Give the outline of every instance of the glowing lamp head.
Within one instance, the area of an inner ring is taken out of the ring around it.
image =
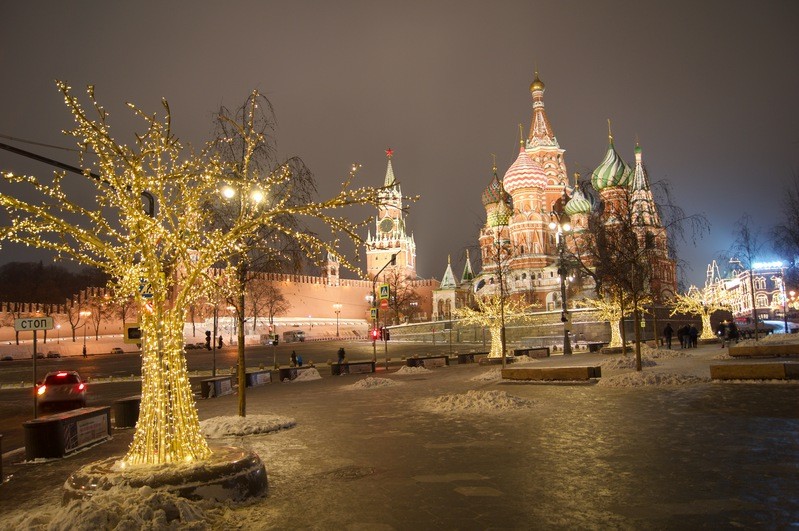
[[[554,222],[550,222],[548,226],[549,226],[550,230],[554,230],[557,226],[557,224],[553,221]]]
[[[562,228],[563,231],[567,232],[571,230],[571,227],[569,223],[564,223],[561,228]]]
[[[227,199],[231,199],[236,195],[236,191],[235,190],[232,186],[226,185],[221,189],[221,193],[223,197]]]
[[[251,197],[252,201],[256,204],[260,204],[264,199],[264,194],[262,190],[256,189],[251,192]]]

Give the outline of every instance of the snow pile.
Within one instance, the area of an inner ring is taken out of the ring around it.
[[[666,348],[652,349],[647,346],[648,350],[645,355],[652,359],[671,359],[691,357],[692,355],[689,349],[668,349]],[[644,352],[642,349],[642,356]]]
[[[471,390],[464,394],[445,395],[420,401],[421,408],[435,413],[489,413],[499,411],[508,411],[526,409],[532,406],[534,402],[530,400],[509,395],[503,391],[485,391]]]
[[[540,361],[538,358],[531,358],[531,357],[527,355],[523,355],[521,356],[516,356],[515,359],[515,364],[523,364],[536,363]]]
[[[318,380],[322,378],[320,374],[317,369],[312,367],[298,372],[297,377],[293,380],[290,381],[294,382],[309,381]]]
[[[713,360],[729,360],[733,359],[733,357],[729,355],[728,351],[724,351],[711,358]]]
[[[623,356],[615,357],[602,361],[600,364],[603,368],[612,370],[615,369],[636,369],[636,359],[634,355],[632,356]],[[648,367],[657,366],[656,362],[648,358],[642,357],[641,363],[642,367]]]
[[[609,377],[604,377],[600,379],[597,385],[608,387],[632,387],[655,386],[663,386],[684,385],[709,382],[710,378],[707,378],[684,374],[661,372],[632,372]]]
[[[489,370],[481,373],[471,378],[470,381],[477,382],[484,382],[497,381],[501,380],[501,368],[493,368]]]
[[[192,501],[167,492],[154,490],[149,487],[134,488],[121,487],[105,491],[99,491],[89,500],[74,500],[65,506],[41,506],[33,515],[28,511],[22,512],[3,524],[12,529],[69,529],[75,531],[93,531],[97,529],[116,529],[120,530],[145,529],[189,529],[196,530],[215,529],[217,525],[224,525],[225,508],[220,504],[208,501]]]
[[[732,346],[748,346],[773,345],[794,344],[799,343],[799,335],[795,334],[786,334],[782,333],[778,334],[769,334],[763,337],[761,329],[761,335],[757,342],[753,339],[748,339],[740,341]]]
[[[403,366],[394,374],[399,375],[405,376],[410,375],[416,375],[428,373],[432,372],[431,370],[424,367],[413,367]]]
[[[284,417],[276,415],[250,415],[245,417],[237,416],[226,416],[214,417],[200,422],[201,431],[204,436],[208,438],[218,438],[234,436],[243,436],[271,432],[292,427],[296,425],[296,421],[292,418]]]
[[[394,381],[390,379],[382,378],[368,377],[353,384],[342,387],[342,389],[349,391],[380,388],[391,387],[400,385],[404,385],[402,383]]]

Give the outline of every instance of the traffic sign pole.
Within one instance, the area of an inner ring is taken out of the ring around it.
[[[37,398],[38,400],[36,387],[37,379],[37,332],[34,328],[33,333],[33,357],[32,355],[33,363],[33,402],[33,418],[37,420],[37,413],[38,407]]]

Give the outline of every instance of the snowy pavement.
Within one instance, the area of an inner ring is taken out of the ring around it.
[[[796,383],[722,383],[710,381],[708,365],[727,350],[715,345],[686,350],[645,352],[644,372],[635,374],[629,359],[595,353],[526,361],[528,365],[602,365],[600,384],[501,382],[497,366],[463,365],[367,375],[320,376],[248,389],[248,419],[235,419],[236,395],[197,402],[205,434],[216,442],[242,445],[259,453],[270,476],[268,496],[243,503],[190,502],[147,490],[111,493],[97,499],[60,506],[60,487],[70,472],[89,462],[124,453],[133,431],[116,431],[113,440],[65,459],[31,463],[4,463],[4,473],[11,476],[0,489],[0,526],[5,529],[361,529],[700,528],[781,528],[799,525],[799,388]]]

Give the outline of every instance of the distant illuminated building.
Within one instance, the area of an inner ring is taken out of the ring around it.
[[[731,261],[732,269],[722,283],[734,317],[742,321],[751,321],[752,309],[752,292],[750,285],[754,287],[754,298],[757,317],[761,320],[781,320],[784,316],[783,312],[786,296],[783,278],[786,267],[782,262],[772,262],[754,263],[751,270],[743,268],[738,260]]]
[[[654,238],[652,293],[658,301],[669,299],[676,291],[676,265],[668,250],[668,235],[662,224],[642,159],[642,148],[635,145],[635,168],[628,166],[616,150],[609,130],[608,148],[604,158],[591,175],[591,184],[579,181],[579,174],[575,174],[574,184],[570,182],[564,158],[564,149],[560,147],[546,112],[543,98],[545,87],[537,73],[530,87],[532,99],[532,121],[527,139],[520,138],[519,154],[500,181],[495,166],[490,181],[481,198],[486,212],[486,222],[478,235],[483,269],[468,284],[477,296],[486,293],[494,293],[498,288],[498,268],[502,267],[508,293],[525,298],[530,303],[537,303],[547,310],[557,310],[562,308],[556,230],[549,227],[553,211],[561,213],[562,219],[569,221],[574,237],[565,241],[573,250],[580,240],[580,232],[587,229],[590,215],[599,212],[611,223],[609,214],[620,201],[629,201],[633,216],[642,233],[650,233]],[[597,193],[598,202],[586,188],[592,186]],[[583,294],[589,296],[590,285],[583,285]]]

